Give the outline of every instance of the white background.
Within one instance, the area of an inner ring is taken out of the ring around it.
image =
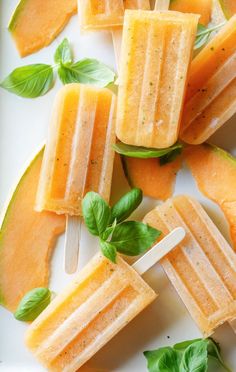
[[[129,372],[133,371],[140,372],[145,371],[145,360],[142,354],[144,350],[152,349],[188,339],[200,337],[200,334],[184,306],[165,276],[160,267],[157,265],[144,276],[148,283],[160,294],[157,300],[122,331],[89,362],[91,366],[111,371]],[[55,95],[61,84],[58,80],[52,91],[43,97],[32,100],[23,99],[0,89],[0,206],[2,210],[10,191],[24,167],[25,162],[30,159],[37,148],[43,142],[49,121],[52,103]],[[5,0],[0,3],[0,77],[1,81],[12,69],[21,65],[32,63],[53,63],[53,54],[57,46],[64,37],[68,37],[73,47],[76,60],[85,57],[95,57],[114,67],[114,58],[111,39],[109,34],[91,34],[84,36],[80,36],[77,16],[74,16],[64,31],[50,46],[27,58],[21,59],[7,30],[7,23],[18,0]],[[0,370],[5,372],[30,372],[43,371],[24,346],[23,339],[26,325],[15,320],[10,312],[0,308]],[[202,201],[207,211],[224,234],[229,240],[228,228],[221,212],[216,205],[206,199],[198,192],[189,172],[184,168],[177,177],[176,193],[189,193]],[[235,351],[236,337],[227,324],[219,328],[214,335],[215,339],[220,342],[225,359],[235,372],[236,370],[236,356]],[[63,237],[60,237],[52,262],[51,290],[59,291],[71,278],[63,273],[62,267],[63,247]],[[212,138],[212,142],[221,146],[236,155],[235,132],[236,128],[235,119],[233,119]],[[97,241],[89,236],[83,228],[82,247],[85,247],[80,256],[80,266],[83,266],[98,248]],[[117,199],[128,187],[118,163],[116,163],[112,191],[112,200]],[[136,213],[135,217],[141,219],[145,213],[155,206],[156,202],[150,199],[145,199],[145,201]]]

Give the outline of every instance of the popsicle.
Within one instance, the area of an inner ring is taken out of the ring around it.
[[[236,15],[231,18],[219,32],[204,48],[194,59],[191,65],[186,99],[181,127],[181,139],[188,143],[195,144],[199,144],[205,141],[231,117],[236,111]]]
[[[132,145],[159,148],[169,147],[175,143],[178,137],[180,122],[188,72],[199,16],[195,14],[186,14],[169,11],[158,11],[126,10],[125,14],[121,55],[121,60],[119,80],[118,102],[116,130],[117,137],[123,142]]]
[[[67,215],[66,255],[65,260],[66,271],[72,272],[76,270],[79,238],[79,218],[82,214],[81,203],[84,195],[89,191],[95,191],[108,201],[110,194],[114,154],[112,146],[115,141],[115,128],[116,97],[110,90],[75,83],[64,86],[57,95],[54,106],[41,172],[36,200],[36,211],[48,210]]]
[[[183,228],[177,228],[140,259],[131,267],[119,255],[116,264],[113,263],[99,253],[89,262],[69,285],[64,289],[32,324],[26,333],[26,344],[36,357],[49,371],[62,372],[73,372],[77,370],[139,313],[158,296],[140,276],[166,254],[183,239],[185,232]]]
[[[195,200],[187,196],[177,196],[161,205],[152,211],[145,217],[145,221],[156,228],[160,228],[165,235],[167,233],[176,226],[182,226],[186,232],[186,237],[178,247],[164,258],[161,263],[166,273],[204,336],[208,336],[212,334],[217,327],[227,321],[236,320],[236,255],[199,203]]]

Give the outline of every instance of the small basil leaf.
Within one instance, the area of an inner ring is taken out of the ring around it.
[[[225,364],[222,358],[220,353],[220,349],[219,344],[216,343],[212,338],[208,338],[207,341],[207,348],[209,361],[211,359],[218,363],[222,368],[220,368],[226,371],[231,372],[231,369],[227,366]]]
[[[116,219],[118,223],[123,221],[128,218],[135,209],[139,206],[142,201],[143,196],[142,191],[141,189],[137,188],[133,188],[132,190],[127,193],[122,197],[120,199],[112,208],[111,211],[111,219],[110,221],[111,223]]]
[[[113,233],[114,229],[115,230],[117,223],[116,218],[110,227],[109,225],[103,233],[102,233],[101,237],[103,240],[107,240]]]
[[[100,87],[104,87],[113,82],[115,78],[115,73],[107,66],[101,62],[95,59],[91,59],[87,58],[70,65],[62,66],[58,69],[58,73],[61,81],[65,84],[76,82],[95,85]]]
[[[117,251],[123,254],[130,256],[135,256],[140,254],[144,252],[153,245],[159,236],[160,236],[161,232],[141,222],[131,221],[127,221],[116,226],[111,238],[110,243],[116,247]]]
[[[49,289],[47,288],[35,288],[26,294],[22,299],[14,315],[17,320],[26,321],[32,321],[47,307],[50,302],[51,298],[51,293]]]
[[[199,338],[197,339],[189,340],[178,343],[173,346],[173,350],[174,349],[177,351],[183,351],[189,346],[194,343],[203,340]]]
[[[88,192],[84,198],[82,202],[82,208],[84,220],[87,227],[91,234],[96,236],[100,236],[106,229],[109,223],[110,217],[110,208],[103,198],[98,194],[94,192]]]
[[[180,365],[180,370],[186,372],[207,372],[208,368],[207,345],[207,340],[202,340],[195,342],[188,346],[184,352],[183,355]]]
[[[69,44],[68,39],[65,38],[57,48],[54,55],[54,59],[55,63],[62,64],[71,64],[73,61],[73,57],[71,49]]]
[[[117,153],[130,157],[147,159],[145,158],[159,158],[174,151],[178,149],[182,149],[183,145],[179,143],[176,144],[168,148],[162,149],[157,149],[141,147],[128,145],[120,142],[112,146]]]
[[[197,33],[194,46],[194,50],[200,49],[202,47],[207,43],[212,33],[212,32],[216,31],[226,24],[226,22],[224,22],[212,27],[207,27],[201,24],[198,24]]]
[[[33,98],[41,96],[47,93],[51,88],[53,84],[53,70],[52,66],[44,64],[33,64],[17,68],[1,82],[0,86],[10,92],[22,97],[29,98]]]
[[[160,157],[159,161],[161,166],[165,165],[175,160],[177,156],[179,156],[182,152],[182,148],[177,148],[172,151],[161,157]]]
[[[178,367],[178,357],[177,352],[176,352],[170,347],[164,347],[157,350],[150,351],[146,351],[145,350],[144,355],[147,360],[147,364],[148,370],[150,372],[180,372],[179,368]]]
[[[114,263],[116,263],[116,258],[117,254],[116,249],[111,243],[104,241],[100,239],[100,244],[101,250],[104,256]]]

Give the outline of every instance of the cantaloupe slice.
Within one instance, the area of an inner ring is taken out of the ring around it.
[[[235,13],[236,15],[236,0],[219,0],[223,11],[227,19],[231,18]]]
[[[211,18],[212,8],[212,0],[172,0],[170,4],[170,9],[173,10],[182,12],[187,13],[194,13],[202,15],[199,21],[201,24],[206,25],[210,22]]]
[[[236,251],[236,158],[232,157],[229,153],[213,145],[207,144],[202,144],[204,145],[191,146],[184,151],[184,157],[194,177],[201,192],[220,206],[225,215],[230,227],[231,238]]]
[[[49,273],[49,261],[56,237],[65,230],[65,217],[48,212],[39,213],[34,211],[34,205],[43,153],[43,148],[32,161],[20,179],[14,191],[2,220],[0,231],[0,303],[11,311],[15,311],[18,304],[25,293],[36,287],[45,287],[48,285]]]
[[[20,55],[23,57],[37,51],[42,48],[50,44],[62,30],[68,22],[73,14],[75,14],[77,10],[77,0],[20,0],[9,23],[8,28],[13,37]]]
[[[182,163],[180,155],[173,161],[162,166],[161,166],[158,158],[142,159],[128,157],[122,156],[122,161],[124,172],[129,183],[131,187],[137,187],[142,189],[144,195],[160,200],[165,200],[172,196],[174,189],[176,177],[177,173],[180,168]]]

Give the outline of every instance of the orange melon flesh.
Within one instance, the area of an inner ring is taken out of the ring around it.
[[[11,19],[8,28],[11,33],[21,56],[23,57],[35,52],[50,44],[63,29],[70,19],[77,11],[77,0],[21,0],[17,6]]]
[[[165,200],[172,196],[174,189],[176,177],[177,173],[181,166],[182,161],[179,155],[175,160],[169,163],[162,166],[160,164],[159,159],[155,158],[145,159],[140,159],[128,157],[122,157],[122,162],[125,174],[129,183],[131,187],[137,187],[142,189],[144,195],[160,200]]]
[[[229,245],[199,203],[195,200],[187,196],[178,196],[157,207],[145,216],[145,222],[156,228],[161,230],[165,235],[178,226],[182,226],[186,232],[186,236],[179,246],[172,251],[163,259],[161,263],[166,273],[201,331],[205,337],[211,335],[215,329],[226,321],[230,321],[234,319],[236,315],[236,256]]]
[[[204,25],[206,25],[210,22],[211,18],[212,8],[212,0],[173,0],[170,5],[170,10],[178,11],[186,13],[193,13],[200,14],[201,16],[199,22]]]
[[[222,10],[223,10],[226,17],[229,18],[233,16],[235,13],[236,15],[236,4],[235,0],[219,0],[221,4],[222,8]]]
[[[41,150],[31,163],[21,178],[16,188],[9,204],[1,226],[0,235],[0,300],[2,305],[11,311],[15,311],[22,297],[30,290],[36,287],[47,287],[49,276],[49,261],[57,236],[63,232],[65,228],[65,220],[64,216],[59,216],[53,213],[47,212],[38,213],[34,211],[34,206],[43,154],[43,150]]]
[[[236,191],[235,187],[236,183],[236,159],[223,150],[212,145],[204,144],[205,145],[191,146],[184,153],[184,158],[194,177],[201,192],[220,206],[225,215],[230,227],[231,237],[235,249],[236,251]]]
[[[78,0],[79,5],[79,9],[80,25],[82,30],[113,29],[123,25],[124,15],[125,9],[143,9],[150,10],[150,5],[149,0],[85,0]]]
[[[177,140],[187,77],[189,65],[192,54],[192,48],[195,38],[198,19],[197,15],[168,11],[154,12],[139,10],[135,11],[127,10],[125,16],[120,66],[117,119],[116,130],[117,137],[124,143],[132,145],[157,148],[165,148],[174,144]]]
[[[38,317],[30,326],[26,335],[26,345],[40,362],[50,371],[60,371],[75,372],[139,313],[156,298],[156,294],[141,277],[137,272],[118,256],[116,265],[99,253],[91,260],[75,278]]]
[[[236,14],[219,32],[194,59],[191,65],[186,99],[181,128],[181,139],[190,144],[199,144],[204,142],[236,112],[236,77],[235,73],[236,69]]]
[[[110,196],[111,183],[113,167],[114,153],[112,146],[115,142],[115,124],[116,96],[109,90],[75,83],[64,86],[57,95],[54,106],[43,162],[36,201],[36,210],[40,211],[45,210],[49,210],[61,214],[82,215],[81,204],[84,195],[89,191],[95,191],[108,201]]]

